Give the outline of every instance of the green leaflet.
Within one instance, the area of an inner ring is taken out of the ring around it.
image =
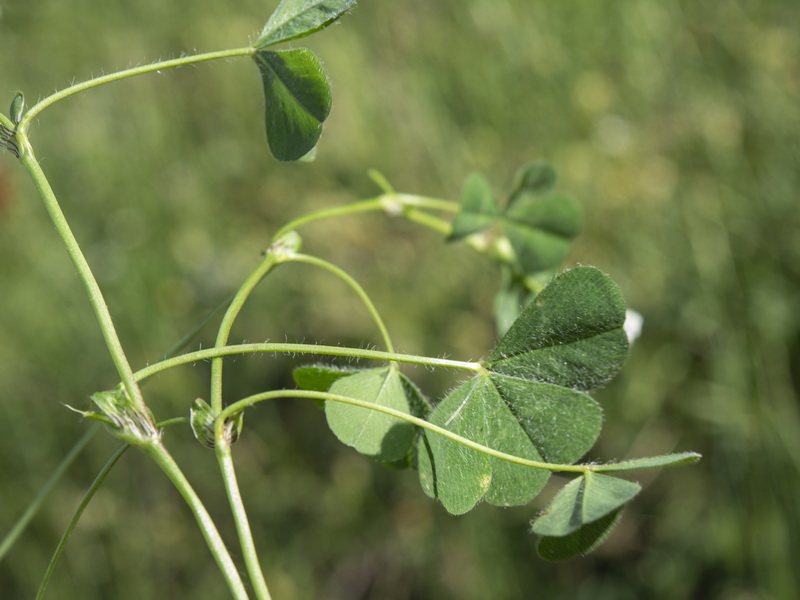
[[[560,491],[541,515],[532,522],[532,532],[541,536],[562,537],[571,534],[583,526],[598,520],[621,507],[641,491],[641,486],[637,483],[588,471],[584,475],[573,480]]]
[[[572,198],[566,195],[550,193],[557,178],[555,170],[546,162],[538,161],[522,168],[516,175],[514,190],[510,196],[502,220],[504,231],[515,253],[517,266],[523,273],[530,274],[560,268],[568,252],[571,240],[579,233],[582,226],[582,217],[580,208]]]
[[[610,278],[594,267],[577,267],[555,276],[515,322],[484,364],[489,370],[519,378],[551,383],[581,391],[592,390],[609,381],[619,370],[627,355],[628,343],[623,327],[625,316],[625,306],[619,289]]]
[[[405,458],[414,441],[415,427],[410,423],[377,411],[333,401],[325,401],[325,411],[328,425],[339,440],[366,455],[385,462],[397,461]],[[402,376],[397,370],[389,366],[376,369],[366,370],[336,380],[329,389],[330,393],[349,397],[387,407],[410,414],[411,408]]]
[[[664,467],[695,462],[701,459],[701,455],[695,452],[678,453],[636,459],[615,463],[610,463],[594,467],[594,472],[613,472]]]
[[[583,526],[567,536],[559,537],[542,537],[537,546],[537,552],[541,558],[553,562],[561,562],[587,554],[591,552],[604,542],[619,521],[622,509],[621,508],[612,512],[598,520]]]
[[[566,195],[556,194],[540,197],[537,193],[524,190],[513,197],[502,218],[503,228],[514,250],[518,265],[523,272],[531,273],[560,267],[567,255],[571,241],[580,231],[582,224],[580,208],[572,198]]]
[[[557,174],[554,168],[550,164],[545,161],[540,160],[522,167],[515,176],[514,189],[510,198],[509,205],[513,204],[517,195],[524,191],[543,194],[549,192],[554,186],[557,179]]]
[[[447,239],[449,241],[455,241],[488,228],[496,222],[499,216],[499,211],[489,183],[484,176],[474,173],[468,177],[464,185],[462,193],[462,200],[459,212],[453,222],[451,232]]]
[[[331,95],[329,83],[320,62],[313,52],[305,48],[283,51],[260,51],[253,55],[261,74],[265,98],[265,114],[267,138],[271,152],[279,160],[288,161],[301,159],[313,150],[321,135],[323,123],[330,113]]]
[[[257,50],[282,42],[307,36],[328,26],[338,19],[354,4],[356,0],[282,0],[265,25],[259,37],[253,45]]]
[[[641,486],[637,483],[595,473],[590,471],[567,484],[556,496],[544,512],[532,522],[532,532],[542,537],[537,550],[541,557],[553,561],[561,561],[589,552],[602,542],[612,530],[618,520],[621,508],[641,490]]]

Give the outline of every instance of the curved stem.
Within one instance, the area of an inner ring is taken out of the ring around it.
[[[268,251],[261,263],[248,277],[239,289],[230,303],[220,325],[215,343],[215,347],[221,347],[226,345],[232,327],[248,296],[265,275],[277,264],[277,258],[275,254]],[[210,405],[215,413],[219,413],[222,409],[222,376],[223,360],[215,358],[212,364],[210,399]]]
[[[302,254],[297,254],[288,258],[285,262],[295,262],[308,264],[320,267],[328,271],[341,279],[357,294],[372,317],[381,334],[386,348],[388,352],[395,352],[394,347],[387,329],[384,322],[373,303],[364,289],[356,280],[343,270],[335,265],[318,257]]]
[[[241,400],[230,405],[217,417],[219,423],[224,423],[227,419],[248,407],[258,402],[281,398],[303,398],[339,402],[380,412],[403,420],[447,438],[462,445],[496,458],[524,466],[552,471],[578,472],[582,473],[593,470],[593,465],[582,465],[556,464],[530,460],[503,452],[491,448],[463,437],[415,416],[384,406],[344,396],[329,393],[304,390],[275,390],[254,395]]]
[[[108,308],[99,286],[83,253],[69,226],[64,214],[50,185],[34,154],[24,130],[20,129],[17,134],[20,150],[20,161],[30,174],[57,231],[61,238],[86,290],[95,313],[108,349],[128,396],[142,412],[146,412],[146,406],[120,341]]]
[[[18,129],[20,131],[26,131],[32,119],[46,108],[59,101],[85,90],[131,77],[157,71],[206,61],[254,54],[256,50],[250,46],[241,48],[205,53],[157,62],[116,72],[73,85],[47,97],[32,106],[25,114],[21,120]]]
[[[175,486],[186,502],[194,515],[200,529],[221,571],[226,580],[235,600],[248,600],[248,595],[237,569],[213,521],[201,501],[181,470],[163,445],[159,443],[141,445],[140,448],[154,460]]]
[[[189,353],[150,365],[136,372],[136,380],[141,381],[163,371],[179,366],[218,357],[242,354],[263,353],[312,354],[391,361],[435,367],[457,368],[483,374],[485,370],[481,362],[468,362],[372,350],[323,345],[280,343],[256,343],[210,348]]]
[[[49,583],[57,563],[72,533],[76,527],[83,513],[93,497],[108,475],[116,463],[130,446],[127,444],[122,444],[114,453],[101,470],[87,491],[74,513],[69,523],[56,548],[41,582],[36,596],[36,600],[41,600]]]
[[[402,215],[407,216],[413,208],[423,208],[431,210],[438,210],[452,212],[457,212],[459,208],[458,203],[451,201],[409,194],[388,193],[376,197],[359,201],[342,206],[321,210],[304,216],[294,220],[281,227],[275,235],[274,240],[279,238],[288,232],[299,228],[310,223],[334,217],[347,216],[363,212],[378,211],[383,211],[393,216]]]
[[[216,454],[234,520],[247,569],[257,597],[261,600],[270,600],[270,596],[256,551],[245,508],[239,490],[229,444],[224,432],[224,422],[219,422],[215,430],[215,444]],[[279,263],[279,251],[274,250],[276,245],[282,249],[281,243],[276,242],[259,265],[247,278],[235,294],[221,322],[215,343],[216,347],[223,347],[227,342],[234,322],[251,292],[267,273]],[[224,361],[220,356],[212,360],[210,402],[213,413],[219,413],[222,409],[222,381]]]

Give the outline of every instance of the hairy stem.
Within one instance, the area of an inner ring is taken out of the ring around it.
[[[134,76],[211,60],[251,55],[255,53],[255,49],[249,46],[240,48],[218,51],[182,57],[175,59],[157,62],[116,72],[73,85],[47,97],[32,106],[21,119],[18,130],[26,131],[32,119],[46,108],[59,101],[86,90]]]
[[[339,278],[347,284],[358,296],[372,317],[381,334],[386,348],[388,352],[395,352],[394,347],[384,322],[371,299],[363,288],[356,280],[343,270],[335,265],[322,259],[313,256],[302,254],[297,254],[286,260],[288,261],[309,264],[325,269]]]
[[[271,252],[267,252],[266,256],[259,265],[248,277],[236,293],[227,310],[220,325],[215,343],[215,347],[224,347],[227,343],[233,324],[248,297],[254,288],[269,271],[278,264],[276,256]],[[215,358],[212,362],[210,404],[215,413],[219,413],[222,409],[222,378],[223,362],[221,358]]]
[[[215,451],[221,470],[222,476],[234,519],[237,532],[246,566],[256,597],[260,600],[272,600],[263,574],[244,505],[238,485],[229,444],[220,431],[224,428],[225,422],[221,420],[216,423],[220,433],[216,435]]]
[[[204,349],[161,361],[137,371],[135,377],[140,381],[166,370],[179,366],[224,356],[259,353],[312,354],[346,357],[357,359],[368,359],[406,363],[434,367],[455,368],[480,373],[486,372],[481,362],[468,362],[356,348],[307,344],[275,343],[253,343]]]
[[[582,473],[593,470],[593,465],[582,465],[556,464],[530,460],[493,449],[468,439],[418,417],[384,406],[369,402],[331,393],[302,390],[275,390],[254,395],[229,405],[218,417],[218,422],[224,423],[227,418],[258,402],[281,398],[303,398],[339,402],[380,412],[403,420],[447,438],[455,442],[498,459],[533,468],[555,471],[574,472]]]
[[[93,308],[110,354],[118,372],[128,396],[143,413],[146,409],[144,400],[122,346],[103,295],[90,267],[76,239],[69,226],[65,216],[51,187],[33,152],[24,130],[20,129],[17,134],[20,151],[20,161],[30,174],[54,225],[71,259],[86,290]]]
[[[248,600],[248,595],[237,569],[215,525],[203,504],[179,467],[163,445],[159,443],[141,445],[140,447],[144,452],[154,459],[180,493],[194,515],[200,529],[232,593],[235,600]]]

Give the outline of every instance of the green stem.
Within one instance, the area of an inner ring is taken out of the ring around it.
[[[382,336],[385,346],[388,352],[395,352],[394,347],[387,329],[384,322],[373,303],[364,289],[357,281],[342,269],[331,263],[317,257],[301,254],[296,254],[287,259],[287,262],[298,262],[317,266],[326,270],[343,280],[359,297],[366,308],[372,317]]]
[[[307,344],[275,343],[253,343],[204,349],[161,361],[137,371],[135,375],[139,382],[163,371],[179,366],[218,357],[242,354],[263,353],[312,354],[347,357],[358,359],[371,359],[383,361],[391,361],[435,367],[456,368],[485,374],[485,369],[480,362],[468,362],[356,348]]]
[[[256,597],[260,600],[272,600],[262,571],[243,501],[240,493],[233,463],[230,446],[222,433],[226,422],[217,420],[215,451],[221,470],[222,476],[234,519],[245,563]]]
[[[383,413],[398,418],[435,433],[462,445],[496,458],[524,466],[552,471],[575,472],[582,473],[593,470],[594,465],[582,465],[556,464],[530,460],[496,450],[468,439],[420,418],[388,407],[344,396],[329,393],[304,390],[275,390],[254,395],[229,405],[217,418],[218,423],[224,423],[227,419],[248,407],[258,402],[280,398],[305,398],[339,402]]]
[[[195,517],[199,527],[220,569],[227,582],[235,600],[248,600],[248,595],[240,576],[230,555],[218,531],[206,509],[187,479],[164,446],[160,443],[146,444],[139,447],[154,460],[164,472],[185,500]]]
[[[108,349],[128,396],[142,412],[146,411],[145,403],[119,339],[111,316],[99,286],[83,253],[67,222],[64,214],[50,185],[33,152],[24,130],[20,129],[17,134],[20,150],[20,161],[30,174],[57,231],[61,238],[86,290],[95,313]]]
[[[45,499],[55,486],[68,468],[100,428],[97,424],[86,431],[65,456],[30,503],[24,512],[0,544],[0,562],[2,560],[32,519],[38,512]]]
[[[246,512],[238,485],[229,445],[224,433],[223,423],[215,429],[215,445],[217,458],[235,523],[246,566],[257,597],[261,600],[270,600],[270,596],[256,551]],[[221,322],[215,344],[218,348],[224,346],[227,342],[234,322],[251,292],[267,273],[279,263],[280,249],[284,246],[280,242],[276,242],[256,269],[250,274],[234,296]],[[215,414],[222,410],[222,381],[224,361],[220,356],[212,360],[210,400],[211,407]]]
[[[122,444],[115,452],[99,473],[87,491],[74,513],[69,523],[67,528],[61,538],[46,570],[36,596],[36,600],[42,599],[54,571],[56,565],[72,533],[76,527],[83,513],[96,492],[105,480],[113,467],[129,447],[131,446],[127,444]]]
[[[278,239],[287,233],[310,223],[326,219],[343,216],[347,216],[363,212],[378,211],[383,211],[392,216],[406,215],[414,208],[423,208],[431,210],[438,210],[452,212],[458,212],[459,204],[451,201],[409,194],[388,193],[372,198],[363,200],[346,205],[322,210],[305,215],[286,224],[275,234],[274,239]]]
[[[32,119],[46,108],[59,101],[85,90],[131,77],[157,71],[206,61],[254,54],[256,50],[250,46],[241,48],[205,53],[157,62],[113,73],[73,85],[47,97],[32,106],[25,114],[19,124],[18,131],[26,131]]]
[[[248,297],[254,288],[269,271],[278,264],[276,254],[268,251],[261,263],[248,277],[236,293],[225,314],[220,325],[215,343],[215,347],[222,347],[226,345],[233,324]],[[223,362],[221,358],[215,358],[212,362],[210,400],[210,404],[215,414],[222,410],[222,376]]]

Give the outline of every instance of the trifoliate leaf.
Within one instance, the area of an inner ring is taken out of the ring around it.
[[[625,306],[619,289],[609,277],[594,267],[579,267],[564,272],[554,277],[511,327],[484,364],[488,370],[518,378],[550,383],[582,391],[592,390],[606,383],[619,371],[628,351],[628,340],[623,328],[625,316]]]
[[[499,211],[489,183],[482,175],[475,173],[466,180],[462,193],[462,200],[459,212],[453,222],[451,232],[447,239],[449,241],[454,241],[486,229],[495,223],[498,219]]]
[[[585,392],[605,382],[617,372],[627,351],[627,340],[623,328],[625,308],[616,285],[599,270],[589,267],[579,267],[556,276],[524,311],[483,365],[489,374],[477,376],[454,391],[437,406],[429,417],[430,422],[468,439],[496,450],[531,460],[560,464],[571,464],[585,454],[596,441],[602,426],[601,408]],[[424,431],[418,444],[418,463],[421,484],[427,494],[440,500],[449,512],[457,514],[469,511],[481,498],[498,505],[524,504],[534,497],[547,479],[547,472],[492,458],[433,432]]]
[[[397,418],[377,411],[328,400],[324,403],[328,425],[339,440],[366,455],[385,462],[395,461],[405,457],[414,440],[415,428],[412,424]],[[349,397],[387,407],[410,414],[410,406],[403,380],[399,372],[390,366],[376,369],[367,370],[336,380],[330,387],[330,393]]]
[[[328,26],[338,19],[354,4],[356,0],[282,0],[274,12],[270,17],[253,47],[259,49],[282,42],[307,36]]]
[[[260,51],[253,55],[261,73],[265,97],[266,132],[271,153],[279,160],[288,161],[300,159],[313,150],[321,135],[323,123],[330,113],[331,95],[329,83],[320,62],[313,52],[305,48],[283,51]]]

